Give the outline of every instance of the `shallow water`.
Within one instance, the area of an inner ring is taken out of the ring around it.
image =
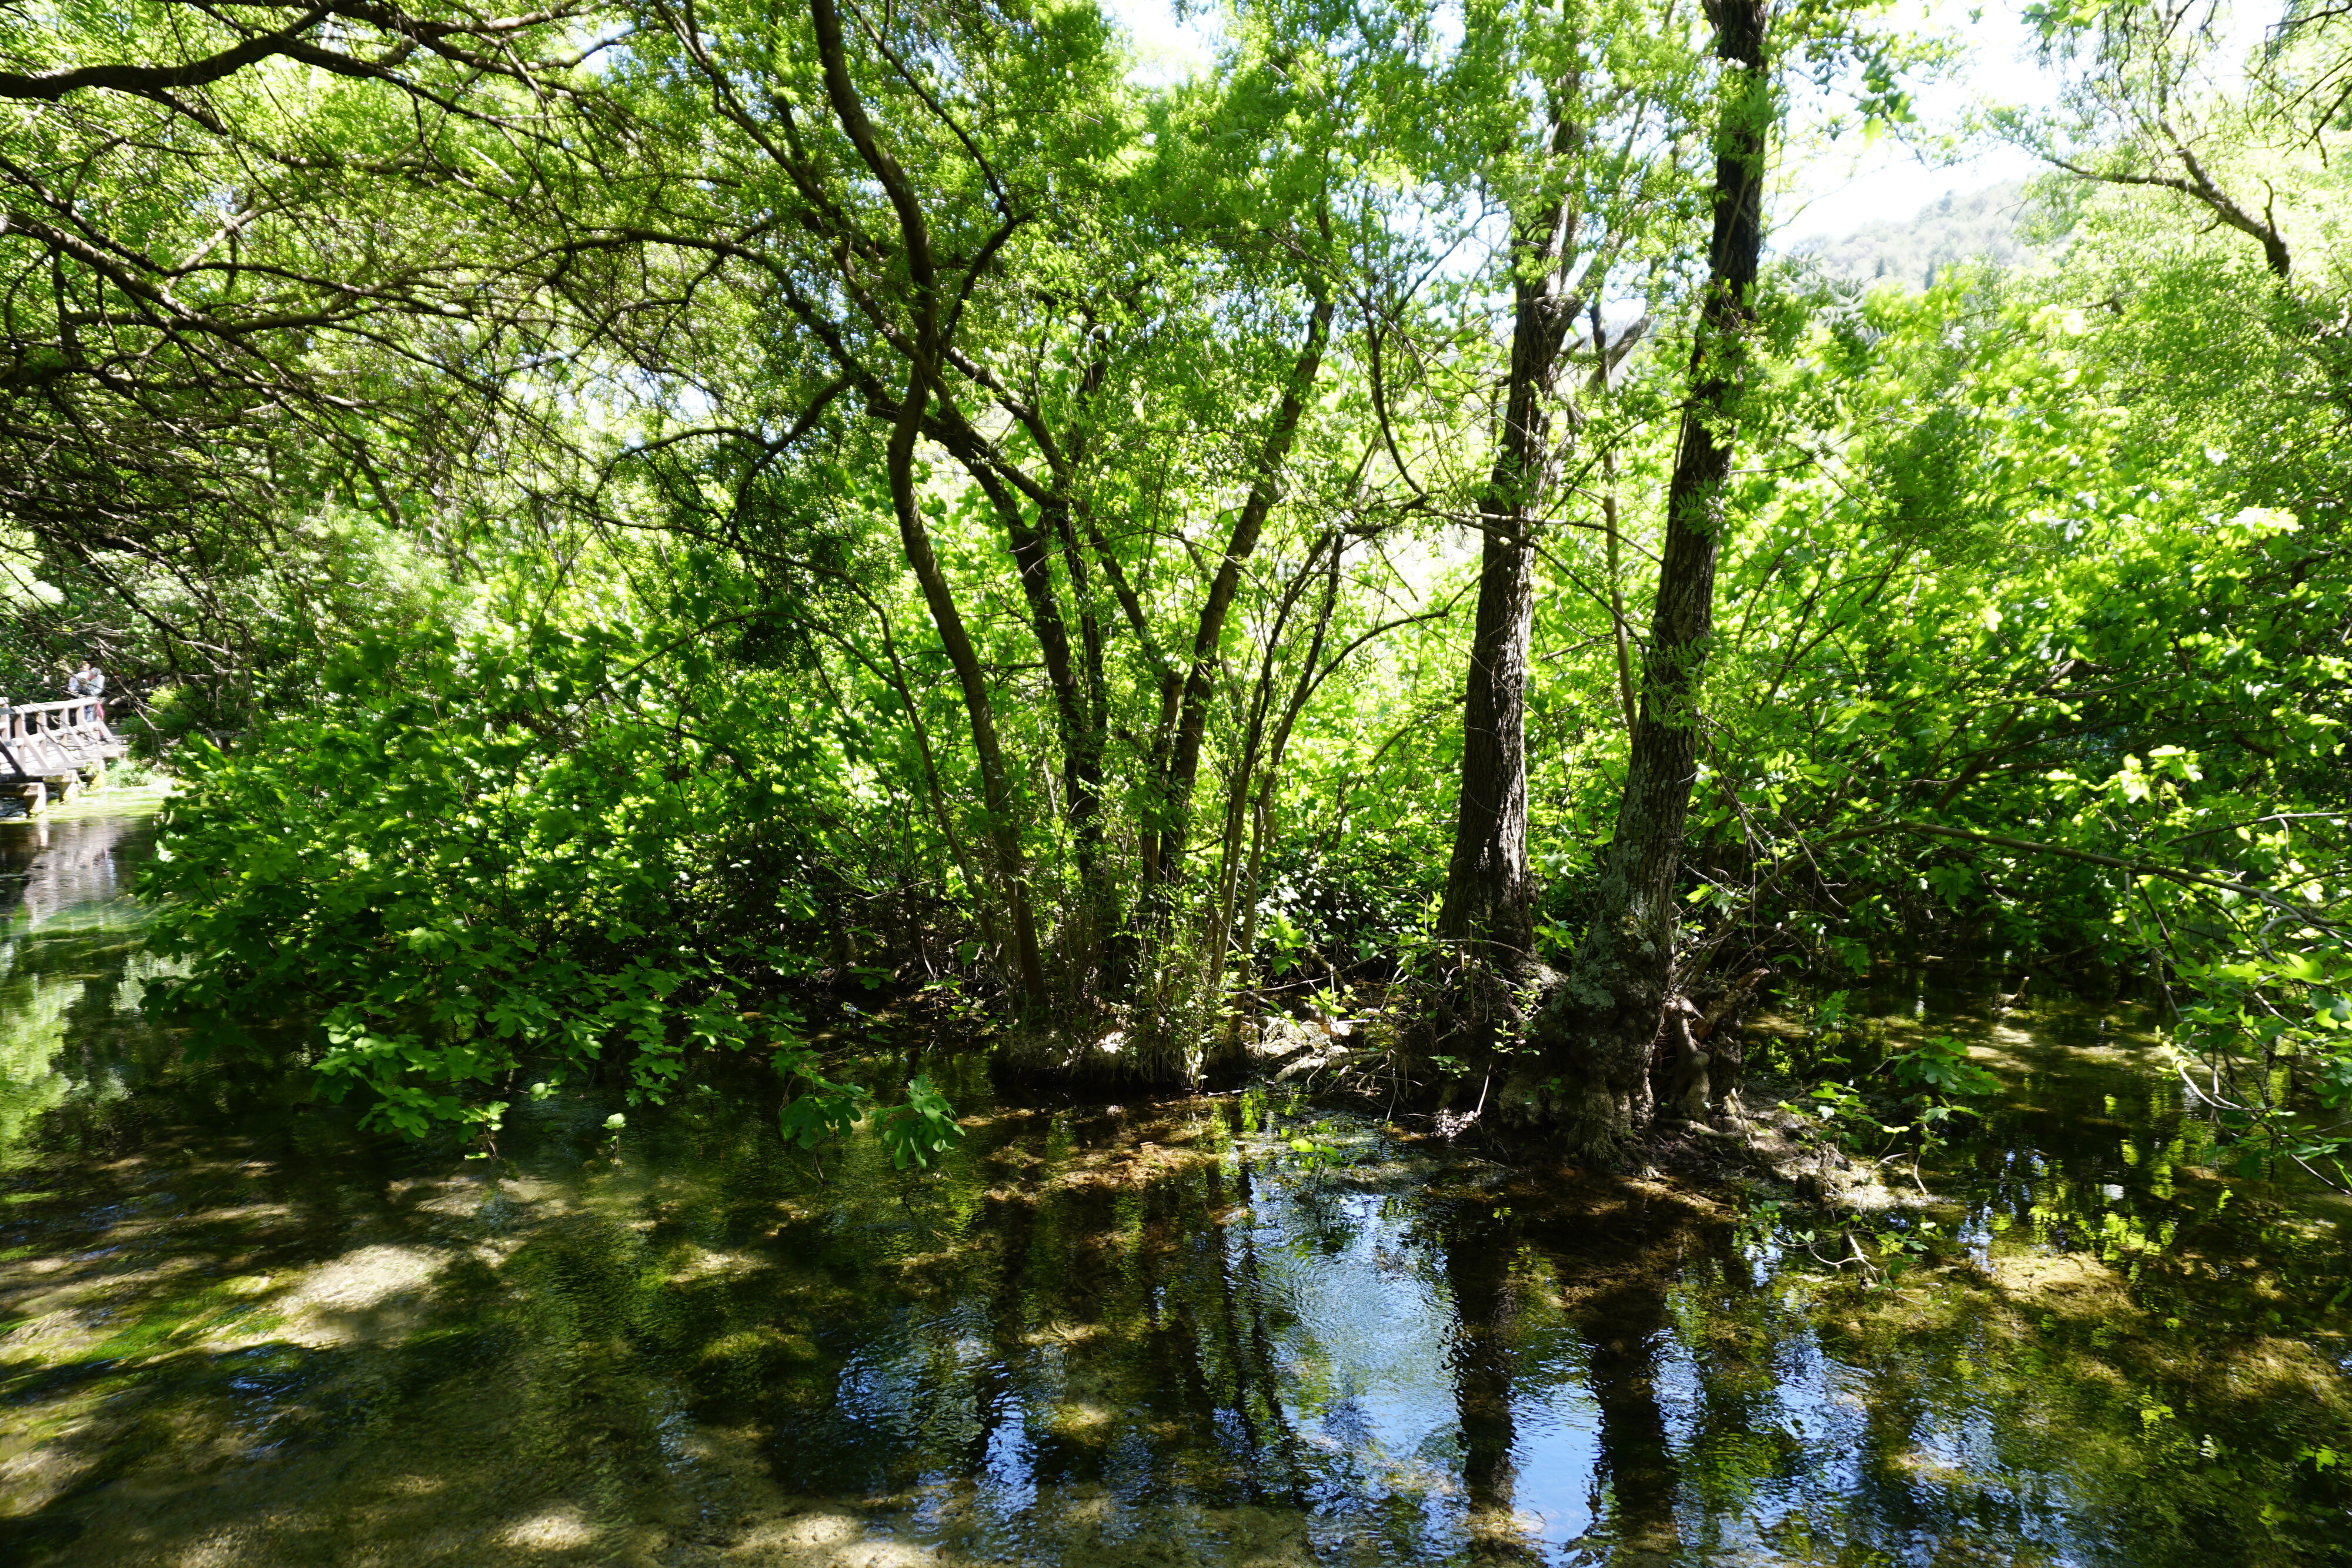
[[[936,1174],[895,1174],[863,1143],[817,1170],[777,1145],[772,1086],[729,1063],[614,1139],[591,1098],[535,1107],[488,1162],[369,1135],[277,1074],[185,1062],[138,1006],[153,969],[123,890],[152,842],[135,817],[0,830],[0,1562],[69,1564],[1277,1564],[1520,1561],[1553,1563],[2284,1563],[2352,1561],[2352,1270],[2339,1209],[2200,1166],[2201,1128],[2130,1035],[2060,1010],[1984,1023],[1958,987],[1888,1006],[1976,1038],[2008,1085],[1982,1135],[1922,1173],[1934,1201],[1890,1210],[1867,1239],[1643,1183],[1492,1164],[1263,1092],[1125,1108],[999,1106],[971,1061],[927,1061],[967,1113],[968,1140]],[[1924,1249],[1898,1281],[1870,1286],[1832,1264],[1896,1234]]]

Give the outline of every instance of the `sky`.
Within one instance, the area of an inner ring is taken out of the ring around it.
[[[1828,146],[1783,169],[1775,202],[1773,246],[1782,250],[1809,239],[1842,236],[1877,220],[1906,218],[1948,193],[1964,193],[2037,173],[2039,162],[2011,147],[1979,144],[1928,162],[1914,148],[1889,137],[1864,150],[1851,137],[1852,152]],[[2020,0],[1902,0],[1891,14],[1896,22],[1913,21],[1957,35],[1968,48],[1965,63],[1946,80],[1924,84],[1916,89],[1916,109],[1924,128],[1931,131],[1953,129],[1973,103],[1986,101],[2045,108],[2055,99],[2058,78],[2032,58],[2032,30],[2020,19]],[[1170,0],[1104,0],[1105,9],[1126,25],[1142,58],[1140,79],[1168,81],[1212,67],[1217,33],[1213,3],[1187,23],[1175,20]]]
[[[1835,238],[1877,221],[1906,218],[1948,193],[1963,193],[2041,172],[2040,161],[2011,146],[1982,142],[1963,149],[1957,162],[1945,153],[1931,163],[1904,140],[1889,137],[1850,152],[1834,144],[1820,147],[1799,164],[1783,166],[1775,204],[1773,245],[1782,250],[1809,238]],[[1945,79],[1916,86],[1914,110],[1922,129],[1931,134],[1951,131],[1974,104],[1983,100],[2045,109],[2055,102],[2058,79],[2032,59],[2033,30],[2020,20],[2015,0],[1943,0],[1895,7],[1892,18],[1952,33],[1967,48],[1964,62]]]

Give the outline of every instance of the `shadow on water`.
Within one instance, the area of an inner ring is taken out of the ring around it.
[[[2341,1216],[2313,1199],[2206,1170],[2200,1126],[2128,1037],[2063,1013],[1986,1022],[1968,995],[1929,998],[1939,1025],[1977,1039],[2009,1086],[1980,1138],[1927,1176],[1938,1198],[1888,1219],[1922,1236],[1927,1261],[1898,1288],[1866,1288],[1816,1259],[1824,1243],[1653,1183],[1494,1165],[1262,1092],[1121,1109],[999,1105],[972,1060],[927,1061],[967,1113],[968,1139],[936,1174],[897,1174],[864,1143],[815,1170],[777,1145],[772,1087],[740,1064],[714,1063],[665,1112],[609,1138],[602,1103],[555,1101],[520,1116],[498,1167],[366,1134],[283,1072],[184,1063],[138,1006],[152,967],[121,885],[151,847],[143,823],[99,818],[0,847],[0,1561],[69,1564],[1187,1564],[2305,1563],[2352,1556],[2352,1360]]]

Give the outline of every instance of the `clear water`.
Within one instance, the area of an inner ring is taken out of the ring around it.
[[[1924,1261],[1890,1286],[1829,1267],[1850,1244],[1654,1183],[1492,1164],[1262,1093],[1117,1108],[1000,1105],[971,1061],[927,1061],[970,1114],[967,1143],[935,1174],[893,1174],[863,1145],[818,1170],[777,1145],[772,1085],[729,1063],[614,1139],[593,1097],[537,1108],[488,1162],[366,1134],[280,1071],[185,1061],[139,1007],[152,968],[126,890],[152,840],[135,814],[0,828],[0,1563],[72,1564],[1225,1564],[1372,1563],[2269,1564],[2352,1561],[2352,1265],[2338,1210],[2310,1196],[2221,1177],[2198,1163],[2201,1130],[2132,1035],[2060,1010],[1977,1020],[1969,995],[1904,988],[1885,1010],[1972,1033],[2008,1086],[1982,1136],[1922,1176],[1934,1198],[1883,1222],[1922,1238]]]

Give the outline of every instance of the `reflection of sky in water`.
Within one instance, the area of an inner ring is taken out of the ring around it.
[[[1454,1326],[1449,1302],[1399,1260],[1417,1250],[1401,1220],[1384,1216],[1378,1195],[1349,1194],[1315,1201],[1326,1212],[1311,1215],[1296,1197],[1263,1191],[1250,1227],[1269,1292],[1294,1319],[1281,1341],[1286,1401],[1295,1423],[1307,1431],[1327,1478],[1361,1494],[1428,1485],[1432,1480],[1419,1457],[1433,1436],[1451,1430],[1455,1415],[1447,1366]],[[1298,1239],[1320,1242],[1335,1233],[1345,1238],[1340,1248],[1293,1245]]]
[[[1067,1521],[1093,1511],[1096,1543],[1181,1536],[1214,1556],[1213,1511],[1249,1497],[1297,1496],[1308,1509],[1307,1540],[1332,1560],[1411,1562],[1449,1558],[1470,1549],[1475,1525],[1462,1405],[1465,1346],[1444,1249],[1464,1244],[1412,1196],[1417,1177],[1372,1192],[1260,1172],[1244,1209],[1218,1232],[1202,1228],[1184,1265],[1138,1288],[1148,1323],[1128,1325],[1129,1342],[1080,1351],[1041,1343],[1006,1354],[978,1299],[866,1335],[842,1364],[834,1403],[885,1471],[889,1449],[920,1456],[908,1525],[916,1539],[1082,1563]],[[1755,1563],[1787,1561],[1785,1541],[1845,1534],[1895,1563],[1933,1563],[1955,1540],[1987,1531],[2051,1564],[2110,1560],[2084,1525],[2116,1510],[2116,1498],[2078,1487],[2063,1453],[2019,1437],[2018,1391],[1980,1398],[1937,1369],[1942,1357],[1980,1362],[2002,1351],[1973,1341],[1966,1317],[1917,1351],[1870,1346],[1866,1361],[1827,1350],[1803,1292],[1782,1284],[1779,1249],[1723,1252],[1727,1285],[1747,1299],[1766,1387],[1727,1394],[1703,1349],[1714,1286],[1655,1277],[1656,1328],[1634,1326],[1612,1346],[1619,1381],[1654,1408],[1664,1448],[1647,1463],[1678,1490],[1666,1527],[1690,1549]],[[1593,1381],[1597,1321],[1562,1321],[1540,1307],[1553,1273],[1579,1260],[1530,1254],[1505,1272],[1513,1317],[1488,1354],[1507,1391],[1508,1457],[1501,1470],[1506,1532],[1565,1563],[1624,1546],[1611,1532],[1624,1482]],[[1147,1403],[1094,1411],[1108,1427],[1090,1470],[1055,1442],[1054,1412],[1106,1397],[1089,1357],[1136,1361],[1171,1352],[1187,1364],[1160,1369]],[[1251,1375],[1265,1378],[1277,1409],[1255,1411],[1196,1310],[1213,1289],[1242,1292],[1245,1310],[1273,1325]],[[1197,1425],[1171,1418],[1170,1377],[1213,1409]],[[1979,1258],[1996,1237],[1983,1211],[1965,1228]],[[1192,1340],[1174,1347],[1160,1340],[1182,1322]]]
[[[1583,1537],[1594,1526],[1594,1478],[1600,1460],[1598,1415],[1590,1395],[1580,1383],[1564,1379],[1555,1383],[1547,1378],[1514,1403],[1517,1435],[1515,1505],[1536,1521],[1535,1537],[1558,1546]]]
[[[369,1148],[303,1109],[275,1145],[158,1070],[132,1071],[142,956],[121,887],[144,838],[58,822],[41,845],[0,837],[1,897],[23,907],[0,926],[0,1149],[77,1099],[142,1094],[230,1141],[226,1153],[82,1166],[66,1143],[5,1242],[89,1285],[84,1362],[44,1349],[0,1404],[0,1444],[49,1420],[106,1364],[106,1398],[216,1438],[248,1460],[243,1491],[208,1502],[199,1445],[91,1449],[89,1490],[27,1503],[0,1478],[0,1561],[19,1517],[88,1521],[90,1563],[134,1534],[192,1557],[225,1520],[291,1518],[419,1564],[488,1560],[431,1553],[430,1530],[481,1543],[535,1521],[572,1520],[599,1552],[651,1519],[692,1518],[675,1557],[779,1520],[817,1519],[844,1543],[835,1568],[921,1546],[944,1568],[1005,1559],[1061,1565],[1467,1563],[1497,1553],[1553,1564],[2078,1563],[2109,1567],[2327,1561],[2310,1538],[2264,1536],[2260,1509],[2341,1506],[2296,1448],[2328,1440],[2347,1388],[2234,1379],[2243,1311],[2352,1274],[2326,1226],[2294,1260],[2262,1228],[2214,1228],[2197,1244],[2243,1279],[2248,1258],[2270,1272],[2252,1298],[2182,1272],[2136,1318],[2118,1262],[2091,1312],[2062,1297],[2004,1296],[1963,1265],[1907,1293],[1833,1290],[1805,1247],[1581,1184],[1398,1145],[1341,1117],[1328,1132],[1369,1162],[1319,1175],[1295,1168],[1286,1124],[1228,1100],[995,1117],[979,1069],[936,1068],[961,1104],[983,1113],[939,1174],[899,1177],[869,1143],[839,1153],[823,1186],[774,1148],[773,1103],[735,1081],[597,1149],[604,1106],[556,1102],[509,1119],[510,1178],[485,1190],[453,1153]],[[2084,1245],[2105,1217],[2213,1224],[2218,1193],[2175,1092],[2132,1064],[2018,1032],[1993,1037],[2012,1087],[1989,1113],[1995,1137],[1927,1166],[1959,1258],[1986,1272]],[[385,1317],[303,1318],[305,1284],[365,1256],[426,1259],[420,1293],[381,1281]],[[1889,1011],[1952,1018],[1943,982],[1904,981]],[[234,1301],[165,1301],[170,1290],[211,1291],[232,1270],[261,1281]],[[480,1408],[470,1448],[440,1441],[456,1411]],[[2308,1366],[2352,1365],[2340,1340],[2315,1339]],[[418,1523],[385,1523],[386,1498],[414,1496]],[[399,1196],[420,1171],[455,1196]],[[154,1317],[153,1352],[115,1343]],[[1127,1154],[1183,1152],[1139,1176]]]

